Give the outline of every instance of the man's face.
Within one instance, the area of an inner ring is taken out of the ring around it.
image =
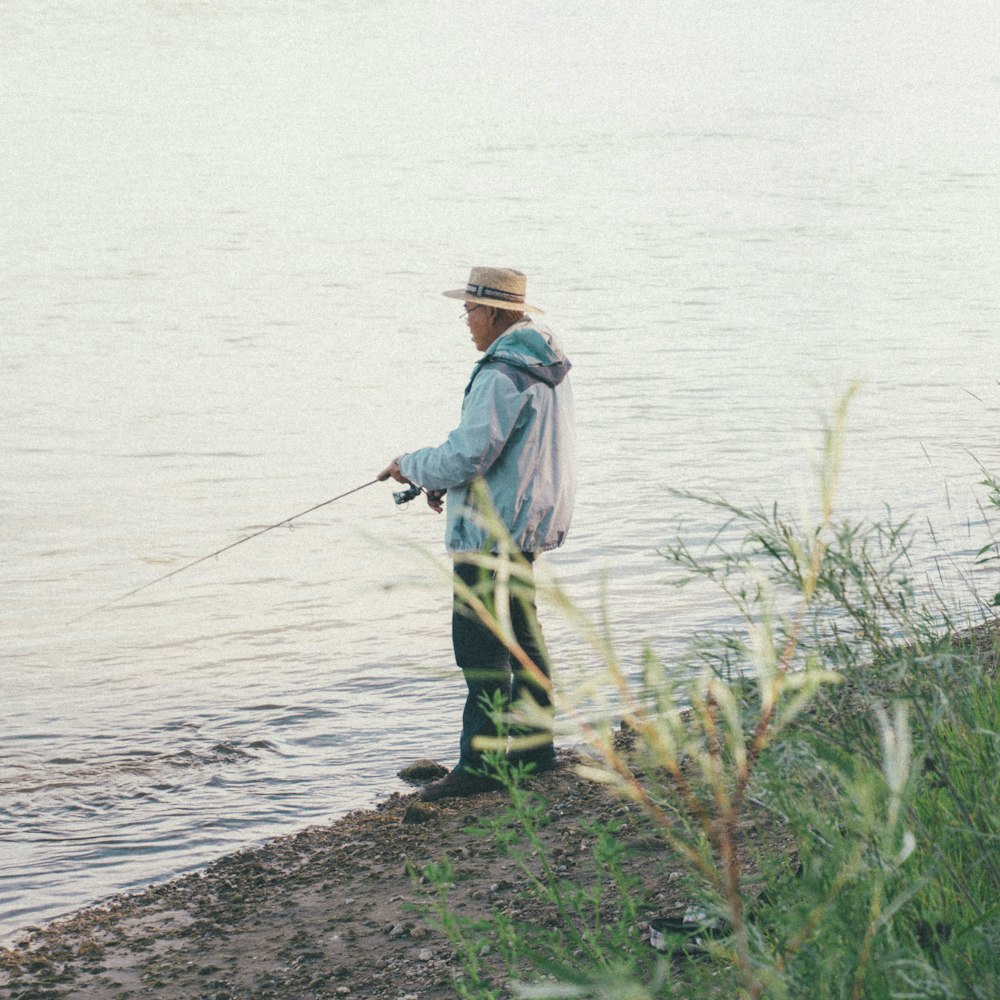
[[[495,340],[492,317],[485,306],[466,303],[466,321],[469,327],[472,341],[480,352],[487,350]]]

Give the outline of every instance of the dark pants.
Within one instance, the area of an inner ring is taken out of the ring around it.
[[[499,699],[504,707],[517,702],[527,691],[540,706],[548,708],[551,704],[550,692],[524,672],[503,643],[483,623],[475,612],[464,603],[456,589],[452,623],[453,648],[457,665],[462,669],[468,688],[463,715],[459,765],[464,770],[476,770],[482,768],[482,751],[473,747],[473,741],[477,736],[496,737],[497,730],[488,707]],[[511,623],[515,639],[546,678],[550,677],[549,661],[537,619],[534,583],[511,579],[509,589]],[[491,611],[495,613],[495,573],[461,560],[460,556],[454,563],[455,577],[476,593]],[[535,554],[525,553],[529,570]]]

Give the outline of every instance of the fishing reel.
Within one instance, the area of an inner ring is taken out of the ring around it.
[[[423,491],[422,487],[415,485],[411,485],[408,489],[393,493],[393,499],[397,505],[402,505],[411,501],[420,495]]]

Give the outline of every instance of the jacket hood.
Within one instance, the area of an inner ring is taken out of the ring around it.
[[[532,319],[526,319],[518,322],[493,343],[483,355],[483,363],[501,362],[528,370],[537,379],[553,386],[562,382],[571,368],[571,364],[547,326]]]

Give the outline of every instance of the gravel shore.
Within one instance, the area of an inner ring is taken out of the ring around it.
[[[456,871],[449,899],[455,912],[472,917],[500,910],[547,927],[556,917],[524,889],[526,879],[492,837],[472,832],[485,816],[502,817],[509,803],[505,792],[493,792],[470,798],[423,805],[414,794],[394,794],[376,809],[354,812],[327,826],[318,826],[221,859],[204,870],[136,894],[117,897],[41,928],[30,928],[9,948],[0,950],[0,996],[12,998],[124,998],[152,996],[166,1000],[250,1000],[336,997],[442,1000],[455,997],[454,976],[461,970],[450,943],[427,911],[433,889],[413,874],[430,862],[448,859]],[[587,824],[615,819],[621,823],[620,836],[634,850],[628,865],[643,881],[655,914],[684,912],[686,904],[680,867],[632,808],[577,773],[578,753],[560,750],[560,768],[532,779],[532,786],[548,803],[542,835],[550,859],[569,877],[585,884],[602,877],[592,858]]]

